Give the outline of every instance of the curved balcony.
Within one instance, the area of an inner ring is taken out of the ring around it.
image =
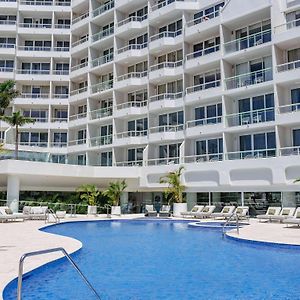
[[[11,56],[15,56],[16,45],[14,44],[0,43],[0,54],[5,55]]]
[[[88,69],[88,62],[84,62],[84,63],[79,64],[71,67],[71,72],[70,77],[73,78],[79,76],[80,76],[86,73]]]
[[[124,118],[142,115],[142,114],[146,114],[148,110],[147,107],[147,101],[129,101],[131,102],[122,103],[118,105],[115,107],[114,116],[120,118]]]
[[[184,138],[184,124],[181,124],[177,125],[165,125],[154,127],[149,128],[149,142],[169,141],[170,140],[180,140]]]
[[[180,61],[174,62],[165,62],[154,65],[150,67],[149,78],[150,81],[154,83],[158,83],[162,81],[162,79],[165,81],[169,81],[173,79],[175,78],[173,77],[180,77],[182,76],[183,68],[182,69],[183,62],[181,59]]]
[[[109,65],[110,62],[113,62],[114,56],[113,52],[104,56],[100,57],[97,58],[92,60],[90,64],[91,68],[96,69],[100,71],[104,72],[109,69],[110,66]]]
[[[109,146],[112,144],[113,140],[112,135],[105,135],[107,136],[103,136],[93,137],[89,139],[89,143],[90,147],[94,147]]]
[[[72,29],[73,31],[83,26],[87,26],[89,21],[89,12],[87,12],[73,19],[72,20]]]
[[[87,36],[83,38],[76,41],[71,44],[71,52],[73,55],[76,51],[77,52],[81,51],[87,48],[89,41],[89,37]]]
[[[114,142],[114,146],[136,145],[139,145],[148,143],[148,130],[143,130],[139,131],[129,131],[118,133],[115,136]]]
[[[76,151],[85,151],[87,148],[87,139],[78,139],[76,140],[72,140],[68,141],[68,145],[67,147],[71,149],[69,150]]]
[[[85,113],[87,112],[83,113],[72,115],[69,116],[69,126],[72,127],[76,127],[84,125],[87,123],[87,113]]]
[[[149,101],[149,111],[157,111],[166,110],[174,108],[181,108],[183,105],[183,92],[180,92],[176,93],[166,93],[155,95],[150,97]]]
[[[146,27],[147,23],[147,15],[143,15],[145,16],[132,16],[125,19],[117,23],[116,34],[117,35],[125,39],[126,38],[137,35],[141,30],[142,29]]]
[[[94,10],[92,12],[92,17],[95,18],[104,14],[108,12],[113,9],[115,4],[114,1],[114,0],[111,1],[106,3],[100,6]]]
[[[81,88],[70,91],[70,102],[72,102],[84,99],[88,97],[88,88],[86,87],[82,87],[84,88]]]
[[[282,64],[277,66],[276,69],[275,77],[277,82],[285,83],[286,82],[288,83],[292,81],[297,81],[299,80],[300,72],[300,60],[296,60],[298,61],[294,61]]]
[[[282,156],[299,156],[300,154],[300,147],[298,146],[290,146],[292,147],[288,147],[280,148],[279,151],[279,155]]]
[[[107,118],[112,116],[113,112],[113,108],[111,107],[106,107],[108,108],[103,108],[91,111],[90,112],[90,120],[98,120]]]
[[[146,71],[142,71],[144,72],[134,72],[125,74],[117,77],[117,80],[115,84],[115,89],[126,91],[137,89],[147,84],[147,76],[148,72]]]
[[[149,47],[149,51],[155,52],[160,51],[164,51],[171,50],[175,46],[181,44],[183,40],[182,30],[181,29],[175,32],[173,31],[167,31],[156,34],[150,37]]]
[[[114,27],[110,27],[112,28],[109,28],[105,30],[103,30],[91,36],[91,39],[92,43],[97,43],[95,42],[101,41],[105,39],[113,36],[114,31]]]
[[[213,134],[217,132],[218,132],[222,133],[223,129],[222,117],[221,116],[217,116],[215,117],[207,118],[189,121],[186,122],[186,136],[189,137],[197,137],[200,135],[198,134],[205,135]]]
[[[142,44],[130,44],[121,48],[117,50],[117,54],[115,58],[115,61],[118,62],[125,61],[126,63],[135,62],[137,58],[146,58],[148,54],[148,47],[147,49],[148,43],[144,43]]]
[[[108,91],[112,89],[113,87],[113,80],[109,80],[109,81],[102,82],[95,84],[90,87],[91,93],[91,94],[102,93],[106,91]]]

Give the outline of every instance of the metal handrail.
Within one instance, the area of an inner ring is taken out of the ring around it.
[[[109,218],[110,214],[109,215],[109,210],[110,210],[112,206],[108,204],[105,204],[104,207],[105,208],[107,209],[107,218]]]
[[[56,247],[58,248],[54,248],[37,251],[29,252],[22,255],[19,261],[18,283],[17,290],[17,300],[21,300],[22,298],[22,291],[23,271],[23,267],[25,259],[28,257],[36,256],[51,253],[58,252],[62,252],[62,254],[66,257],[73,267],[79,274],[81,278],[88,287],[93,293],[97,299],[101,299],[99,295],[95,289],[89,281],[85,276],[71,257],[66,251],[65,249],[61,247]]]
[[[225,235],[225,231],[226,225],[227,227],[229,223],[233,216],[236,216],[236,221],[237,233],[239,236],[239,218],[238,214],[235,213],[235,211],[233,212],[232,213],[225,223],[222,228],[222,233],[224,237]]]
[[[45,224],[51,222],[48,220],[50,220],[49,216],[51,215],[54,219],[56,224],[60,222],[60,221],[53,209],[47,209],[45,213]]]

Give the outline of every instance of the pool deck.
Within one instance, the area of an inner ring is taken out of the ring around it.
[[[18,263],[20,258],[24,253],[34,251],[58,247],[62,247],[66,249],[68,253],[73,253],[82,247],[81,242],[72,238],[55,235],[38,230],[46,225],[44,221],[29,221],[21,222],[16,222],[0,223],[0,235],[1,239],[0,250],[0,299],[2,299],[2,294],[3,290],[8,283],[18,275]],[[240,233],[238,236],[235,229],[227,233],[230,236],[241,239],[258,241],[263,242],[287,244],[300,245],[300,227],[291,227],[287,228],[286,225],[275,223],[260,223],[254,219],[250,219],[250,226],[245,226],[240,229]],[[61,254],[48,254],[40,256],[28,258],[24,265],[24,273],[55,259],[61,257]],[[96,217],[78,216],[75,218],[67,218],[61,222],[96,220],[107,220],[106,215]],[[123,215],[120,219],[132,219],[141,217],[143,215]]]

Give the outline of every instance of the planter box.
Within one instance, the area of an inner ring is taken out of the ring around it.
[[[181,214],[181,212],[187,212],[187,203],[174,203],[173,206],[173,216],[176,217],[182,217]]]
[[[111,209],[111,215],[121,215],[121,207],[119,206],[112,206]]]
[[[97,206],[92,206],[88,205],[88,215],[96,215],[97,213]]]

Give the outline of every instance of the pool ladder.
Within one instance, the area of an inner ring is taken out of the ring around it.
[[[238,236],[239,234],[239,226],[240,228],[239,224],[240,226],[239,221],[239,216],[233,212],[227,220],[223,226],[222,229],[223,238],[225,235],[225,230],[226,226],[228,226],[230,222],[234,215],[235,217],[236,215],[236,226]]]
[[[54,248],[43,250],[31,252],[26,253],[21,256],[19,263],[18,281],[17,290],[17,300],[21,300],[22,298],[22,291],[23,271],[23,267],[25,259],[28,257],[36,256],[46,254],[57,252],[61,252],[68,260],[74,269],[77,271],[81,278],[94,295],[96,299],[101,299],[99,295],[95,289],[92,285],[79,268],[78,266],[64,248],[60,247],[56,248]]]
[[[50,223],[50,214],[53,217],[54,221],[56,224],[60,222],[60,221],[53,209],[47,209],[46,214],[45,212],[46,216],[45,219],[45,223]]]

